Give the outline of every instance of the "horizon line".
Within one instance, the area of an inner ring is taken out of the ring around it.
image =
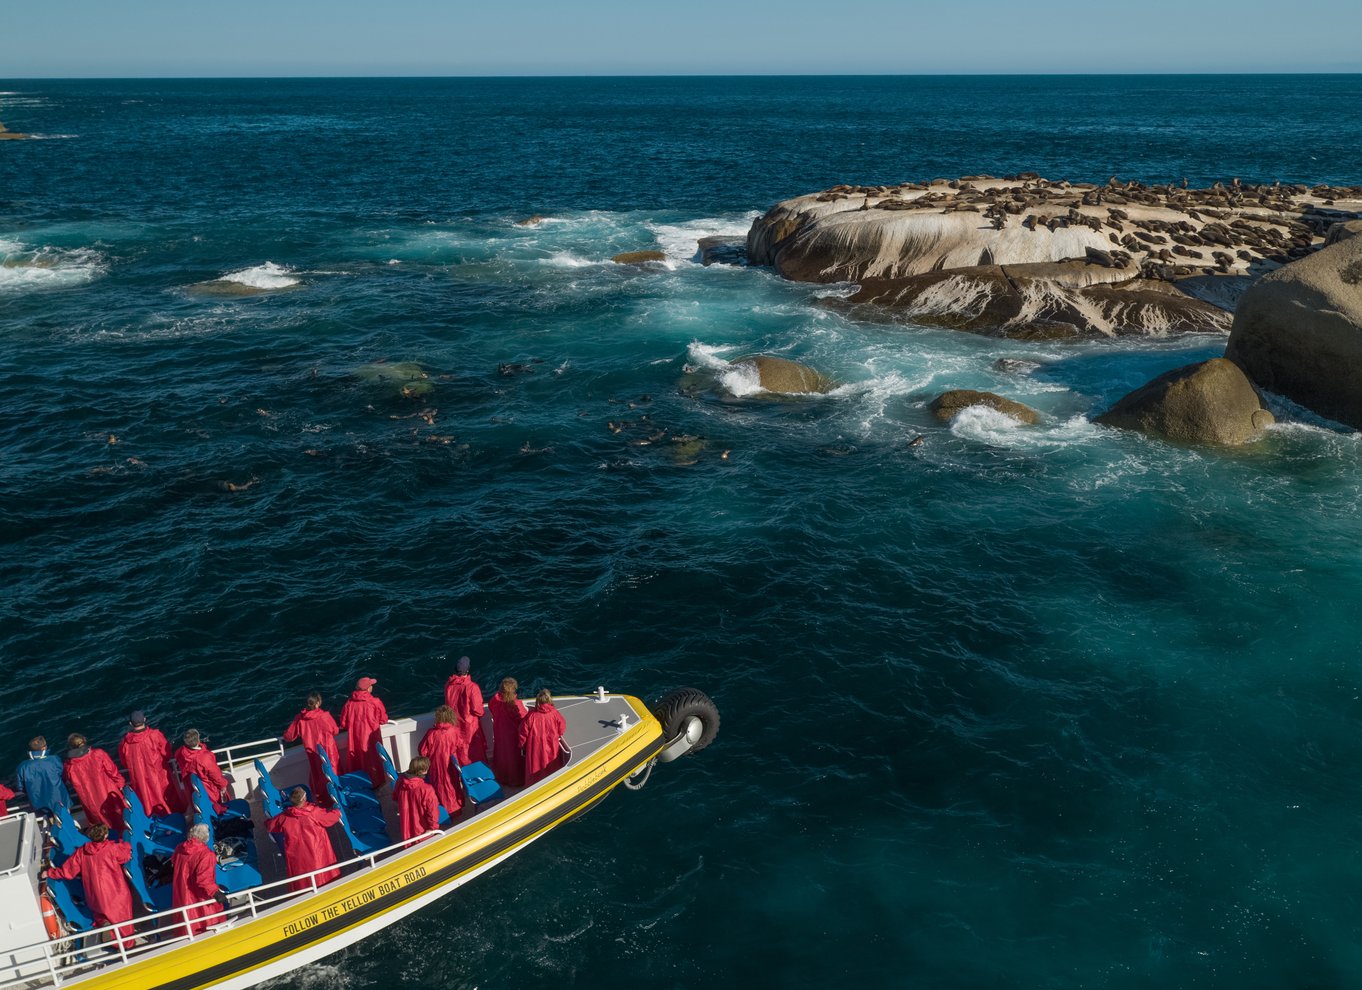
[[[987,72],[850,73],[842,72],[810,73],[725,73],[554,73],[532,74],[497,73],[447,74],[410,73],[240,74],[216,74],[194,75],[160,74],[117,76],[25,75],[0,76],[1,81],[203,81],[260,80],[517,80],[618,79],[785,79],[848,78],[871,79],[922,78],[1066,78],[1141,77],[1150,78],[1286,76],[1345,76],[1362,75],[1360,68],[1348,70],[1244,70],[1175,72],[1155,71],[1101,71],[1081,72],[1043,71]]]

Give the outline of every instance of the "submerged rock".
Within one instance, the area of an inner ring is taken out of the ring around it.
[[[739,266],[746,265],[746,239],[720,236],[706,236],[697,242],[699,261],[704,266],[718,264]]]
[[[982,405],[1009,416],[1027,425],[1034,425],[1038,420],[1038,413],[1026,405],[990,392],[971,390],[951,390],[940,395],[930,403],[928,407],[939,421],[948,422],[958,413],[965,408]]]
[[[1264,277],[1246,293],[1236,313],[1226,355],[1260,387],[1287,397],[1324,416],[1362,430],[1362,235],[1362,225],[1342,225],[1329,247]]]
[[[664,251],[656,250],[639,250],[641,251],[626,252],[615,255],[611,260],[617,264],[638,265],[654,262],[664,262],[668,259]]]
[[[435,386],[429,380],[429,375],[417,362],[375,362],[357,367],[353,373],[362,380],[371,384],[392,387],[402,398],[414,398],[424,396],[432,392]]]
[[[755,368],[762,388],[769,392],[780,394],[826,393],[834,387],[832,380],[810,367],[784,358],[762,355],[755,355],[736,359],[732,365],[746,364]]]
[[[1160,376],[1125,396],[1095,421],[1104,425],[1135,430],[1181,443],[1235,445],[1254,439],[1263,428],[1274,422],[1274,416],[1263,407],[1258,393],[1239,367],[1225,358],[1215,358],[1204,362],[1177,368]]]
[[[516,226],[529,227],[539,226],[545,219],[543,216],[536,214],[516,222]]]

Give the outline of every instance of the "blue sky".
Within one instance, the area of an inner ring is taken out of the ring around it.
[[[371,75],[851,74],[1019,72],[1362,72],[1362,1],[1306,0],[1292,4],[1247,0],[1237,3],[1155,0],[1137,3],[1060,4],[999,0],[926,4],[911,0],[846,0],[818,4],[792,0],[676,0],[653,4],[634,0],[507,0],[473,3],[462,0],[273,0],[245,0],[208,4],[192,0],[47,0],[6,2],[0,21],[0,77]]]

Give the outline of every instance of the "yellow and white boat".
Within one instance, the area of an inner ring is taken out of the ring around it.
[[[640,699],[597,690],[596,694],[558,698],[555,703],[565,718],[564,766],[537,783],[484,802],[445,829],[428,833],[413,845],[388,840],[381,846],[353,835],[356,853],[338,864],[343,876],[331,883],[298,892],[288,890],[299,878],[285,876],[282,856],[263,830],[275,789],[308,779],[307,754],[273,739],[220,749],[217,755],[236,796],[246,798],[251,824],[240,821],[241,831],[254,834],[251,864],[218,861],[219,882],[232,891],[226,913],[203,933],[187,933],[182,909],[164,910],[135,918],[137,941],[128,947],[115,939],[110,928],[77,930],[73,918],[43,918],[44,846],[51,829],[26,810],[0,819],[0,990],[69,986],[90,990],[180,990],[251,987],[351,945],[456,889],[554,828],[589,809],[622,783],[637,790],[655,765],[705,747],[718,731],[718,713],[707,697],[695,690],[674,691],[650,710]],[[381,741],[398,766],[406,766],[434,716],[394,719],[382,728]],[[399,835],[387,785],[375,793],[391,834]],[[68,913],[79,914],[79,906],[67,903]]]

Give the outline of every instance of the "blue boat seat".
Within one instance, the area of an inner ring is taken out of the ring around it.
[[[492,770],[484,762],[474,762],[459,768],[468,798],[475,806],[486,806],[504,797],[502,788],[496,780]]]
[[[126,868],[133,890],[144,905],[149,905],[152,911],[162,911],[170,908],[172,897],[171,886],[164,884],[149,886],[146,881],[142,847],[136,842],[131,843],[132,856]]]
[[[47,888],[58,910],[66,921],[68,926],[77,931],[87,931],[94,927],[92,914],[85,908],[83,888],[78,880],[68,881],[59,879],[49,878],[47,882]]]
[[[76,824],[69,810],[65,806],[54,809],[53,818],[48,831],[61,852],[63,859],[73,853],[75,849],[89,841]]]
[[[387,749],[381,742],[376,742],[375,748],[382,761],[389,786],[395,786],[398,778],[398,773],[394,763]]]
[[[239,858],[218,864],[215,871],[218,884],[221,888],[229,893],[237,893],[262,884],[262,877],[255,863],[243,858]]]
[[[356,774],[349,774],[344,777],[338,776],[325,750],[318,750],[320,760],[332,791],[332,796],[338,805],[344,804],[352,813],[368,805],[377,810],[380,806],[379,800],[371,789],[367,774],[358,774],[362,781],[357,788],[352,780],[347,786],[347,779],[356,777]],[[379,816],[381,821],[381,810]]]
[[[147,815],[140,799],[130,787],[124,787],[124,798],[127,805],[124,816],[128,831],[125,839],[145,853],[156,853],[168,856],[185,837],[185,819],[183,815],[169,815],[152,818]]]
[[[272,817],[282,812],[285,804],[285,799],[279,788],[275,786],[267,770],[261,760],[255,759],[254,765],[259,777],[259,786],[262,793],[262,803],[266,817]]]

